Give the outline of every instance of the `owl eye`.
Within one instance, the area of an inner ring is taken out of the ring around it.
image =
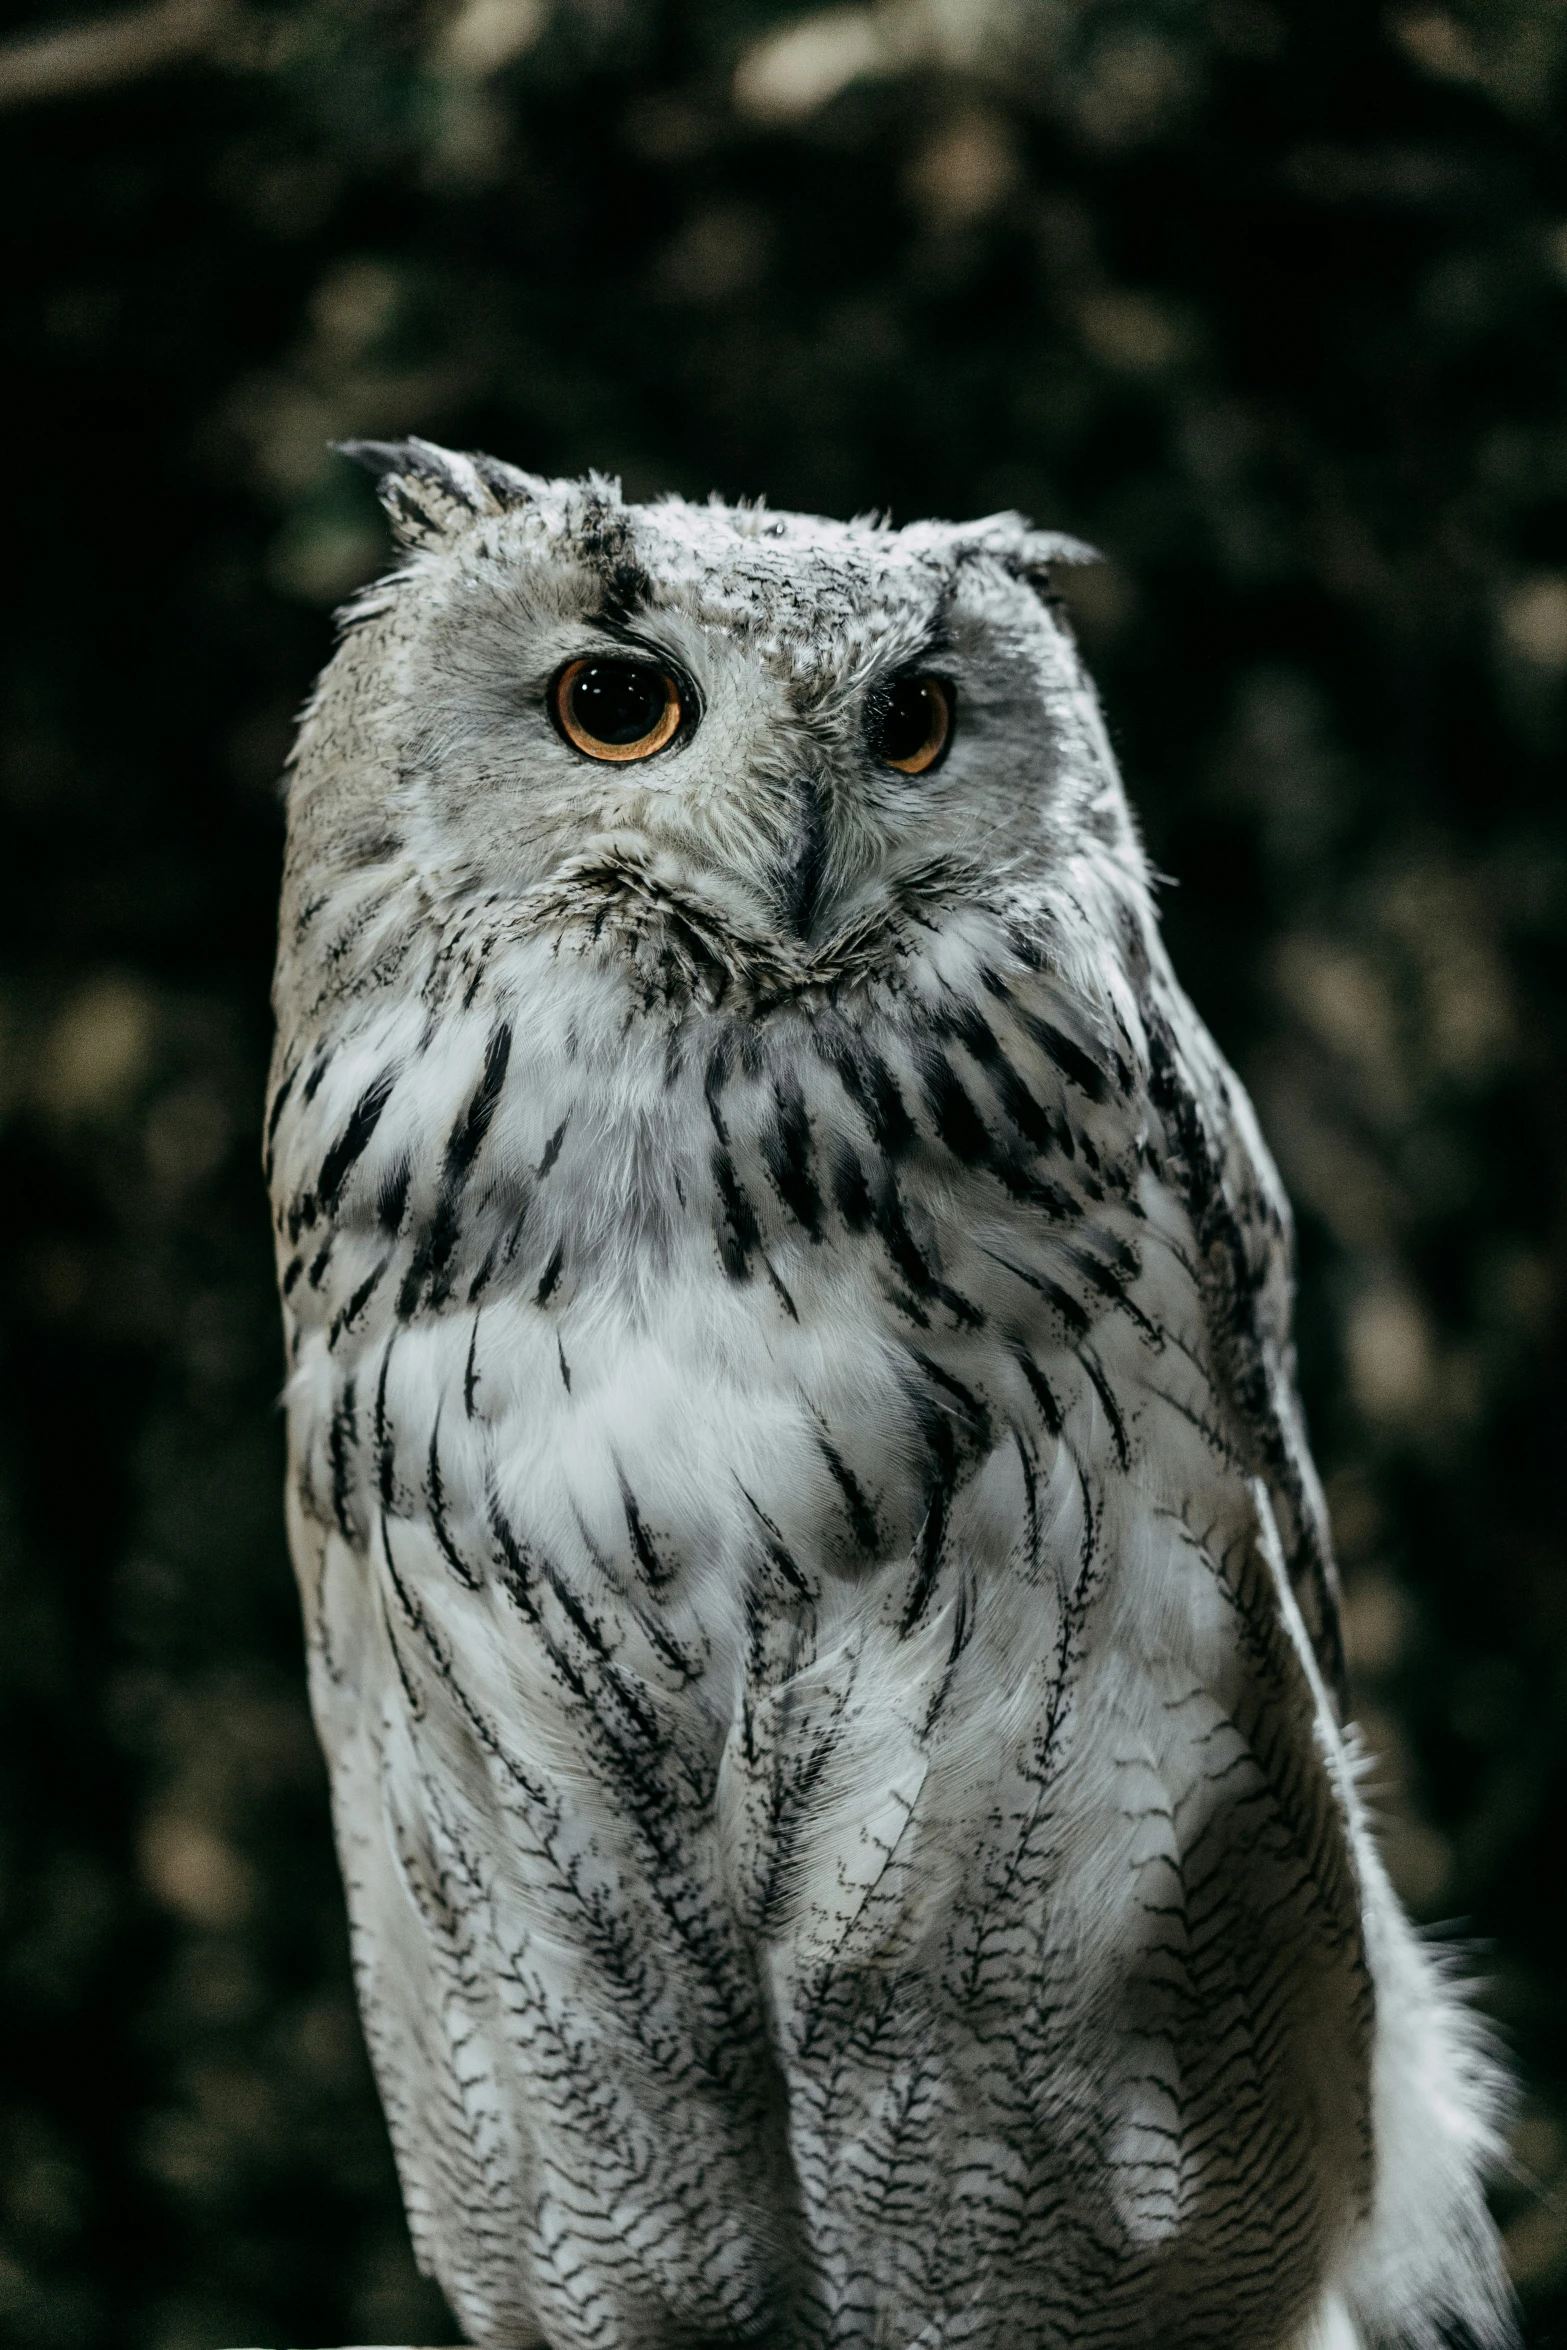
[[[921,774],[933,768],[945,754],[953,732],[954,698],[952,686],[931,675],[909,674],[893,679],[875,704],[871,728],[872,746],[878,758],[904,774]]]
[[[664,748],[676,734],[684,712],[681,691],[675,677],[644,661],[582,659],[570,661],[555,679],[551,699],[554,718],[567,740],[582,753],[599,761],[626,762],[646,759]]]

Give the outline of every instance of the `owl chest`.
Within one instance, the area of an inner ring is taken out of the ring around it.
[[[362,1511],[381,1494],[427,1491],[435,1420],[454,1463],[442,1491],[488,1479],[576,1550],[575,1514],[642,1494],[672,1560],[700,1571],[771,1524],[810,1570],[886,1558],[910,1546],[939,1484],[956,1491],[1014,1426],[1035,1446],[1054,1443],[1075,1410],[1081,1447],[1126,1454],[1149,1349],[1140,1234],[1119,1204],[1046,1217],[959,1168],[879,1159],[862,1136],[784,1112],[750,1135],[698,1105],[685,1120],[594,1120],[564,1086],[533,1091],[529,1134],[466,1184],[386,1143],[365,1166],[357,1198],[326,1235],[305,1234],[284,1274],[292,1313],[296,1395],[334,1446],[359,1458]],[[1152,1310],[1190,1324],[1194,1301],[1178,1283]]]
[[[758,1059],[617,1031],[594,1057],[553,998],[537,1023],[479,1017],[436,1046],[383,1025],[357,1034],[281,1132],[279,1219],[294,1361],[290,1397],[303,1516],[368,1552],[388,1524],[423,1545],[434,1586],[503,1585],[524,1553],[577,1606],[598,1609],[639,1672],[657,1670],[645,1624],[654,1617],[727,1712],[754,1655],[757,1619],[784,1622],[778,1655],[796,1658],[844,1614],[938,1610],[953,1573],[1038,1580],[1049,1544],[1069,1547],[1105,1515],[1100,1487],[1149,1454],[1142,1426],[1153,1374],[1202,1389],[1205,1342],[1174,1216],[1161,1193],[1139,1199],[1124,1119],[1056,1116],[1005,1161],[997,1076],[870,1055],[844,1072],[817,1052]]]
[[[792,2082],[805,2171],[830,2170],[842,2133],[828,2117],[813,2141],[813,2082],[841,2083],[859,2062],[858,1986],[899,1985],[899,2065],[928,2068],[955,2145],[989,2147],[1021,2081],[1032,2084],[1014,2155],[1042,2178],[1094,2176],[1093,2223],[1154,2265],[1245,2185],[1266,2227],[1342,2156],[1336,2115],[1358,2113],[1358,2075],[1323,2084],[1313,2048],[1359,2045],[1353,1884],[1343,1868],[1324,1891],[1302,1863],[1336,1845],[1331,1800],[1319,1777],[1280,1768],[1267,1677],[1292,1690],[1290,1654],[1244,1662],[1237,1621],[1258,1654],[1276,1626],[1246,1478],[1229,1451],[1179,1209],[1156,1184],[1116,1191],[1081,1149],[1028,1199],[917,1134],[896,1153],[802,1087],[798,1104],[775,1082],[584,1095],[557,1069],[505,1087],[469,1165],[451,1146],[484,1079],[470,1068],[450,1107],[423,1123],[379,1127],[342,1195],[324,1271],[295,1278],[295,1460],[328,1566],[316,1586],[337,1656],[391,1628],[373,1706],[328,1695],[321,1717],[348,1770],[388,1736],[400,1801],[441,1754],[477,1805],[526,1806],[526,1833],[474,1831],[498,1850],[496,1898],[516,1932],[570,1940],[575,1911],[528,1853],[623,1909],[641,1946],[669,1941],[656,1893],[669,1852],[714,1927],[668,1999],[704,2043],[761,2032],[752,1954],[766,1951],[765,2010]],[[1210,2184],[1180,2148],[1210,2142],[1249,2067],[1257,2111],[1293,2117],[1284,2156],[1261,2128]],[[825,1982],[844,1985],[843,2046],[813,2002]],[[870,2111],[889,2059],[875,2058],[862,2084]],[[571,1997],[598,1998],[584,1959]]]

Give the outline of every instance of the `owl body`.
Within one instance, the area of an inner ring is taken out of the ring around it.
[[[415,444],[381,454],[407,561],[363,599],[305,720],[292,781],[269,1150],[289,1346],[290,1519],[368,2034],[420,2256],[485,2345],[1171,2344],[1298,2350],[1509,2337],[1476,2166],[1490,2146],[1490,2082],[1460,2013],[1398,1913],[1363,1822],[1339,1720],[1332,1566],[1290,1377],[1287,1214],[1247,1105],[1169,973],[1098,709],[1067,634],[1032,582],[1054,546],[1012,520],[898,532],[739,508],[625,507],[605,483],[554,484]],[[558,697],[581,663],[673,679],[679,727],[647,757],[583,753]],[[887,679],[937,677],[951,745],[925,772],[892,763]]]

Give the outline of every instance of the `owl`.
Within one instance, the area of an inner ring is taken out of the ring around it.
[[[1479,2176],[1496,2143],[1497,2081],[1460,1998],[1399,1911],[1369,1832],[1344,1716],[1334,1568],[1292,1376],[1289,1213],[1245,1096],[1170,973],[1114,756],[1048,570],[1086,551],[1007,514],[967,524],[837,522],[745,505],[627,502],[609,480],[553,481],[415,440],[350,450],[378,473],[401,556],[349,610],[292,756],[267,1148],[287,1346],[288,1518],[351,1921],[358,1993],[418,2255],[485,2350],[1070,2350],[1431,2350],[1515,2339]]]

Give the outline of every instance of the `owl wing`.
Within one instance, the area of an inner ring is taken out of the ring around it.
[[[1144,1011],[1148,1040],[1151,1104],[1162,1127],[1166,1174],[1183,1197],[1197,1246],[1197,1272],[1221,1387],[1255,1469],[1266,1485],[1291,1587],[1324,1681],[1344,1715],[1345,1681],[1338,1587],[1324,1498],[1311,1456],[1296,1384],[1292,1321],[1295,1282],[1293,1220],[1282,1182],[1261,1135],[1251,1101],[1167,967],[1156,971]]]

